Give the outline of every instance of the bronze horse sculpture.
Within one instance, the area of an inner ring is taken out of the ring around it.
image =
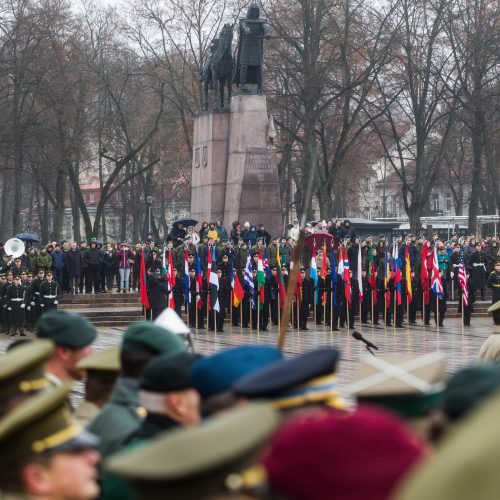
[[[204,110],[208,109],[208,88],[213,89],[213,109],[224,108],[224,89],[227,85],[228,100],[230,103],[232,88],[232,82],[233,64],[232,49],[233,27],[229,24],[225,24],[222,29],[218,39],[214,39],[211,45],[212,52],[205,64],[201,77],[204,82]]]

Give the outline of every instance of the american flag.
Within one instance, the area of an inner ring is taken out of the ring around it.
[[[462,291],[462,298],[464,306],[468,306],[469,301],[467,285],[467,277],[465,271],[463,245],[460,251],[459,258],[458,273],[458,277],[459,285]]]

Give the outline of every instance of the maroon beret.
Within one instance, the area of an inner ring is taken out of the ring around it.
[[[400,480],[413,465],[428,454],[428,448],[425,442],[412,433],[398,417],[385,411],[367,406],[351,414],[322,410],[309,412],[291,420],[280,429],[271,442],[269,450],[261,462],[267,471],[270,490],[291,500],[312,500],[332,498],[336,500],[387,500]]]

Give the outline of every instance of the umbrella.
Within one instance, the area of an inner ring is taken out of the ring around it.
[[[175,221],[173,224],[175,226],[179,224],[182,224],[184,227],[195,226],[198,224],[198,221],[194,219],[186,217],[187,218],[181,218]]]
[[[21,234],[17,234],[15,237],[21,240],[28,242],[40,242],[40,240],[36,235],[28,233],[19,233]]]
[[[304,242],[305,246],[311,250],[312,250],[315,245],[318,250],[325,244],[328,249],[334,244],[334,237],[330,233],[326,232],[315,232],[305,237]]]

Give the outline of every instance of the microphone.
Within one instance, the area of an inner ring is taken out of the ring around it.
[[[362,334],[356,331],[353,331],[351,336],[357,340],[362,341],[368,347],[366,348],[371,348],[377,350],[378,350],[378,347],[374,344],[368,340],[363,337]]]

